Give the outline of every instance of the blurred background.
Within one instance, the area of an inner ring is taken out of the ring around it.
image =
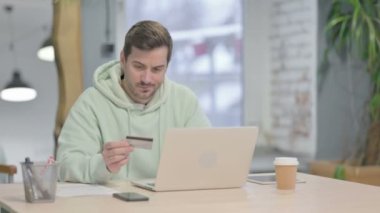
[[[43,61],[37,57],[37,52],[52,35],[54,14],[53,5],[57,2],[68,5],[79,1],[80,15],[81,73],[84,89],[92,85],[92,74],[98,66],[110,60],[118,59],[126,31],[137,21],[146,19],[157,20],[167,27],[174,39],[174,49],[168,72],[169,78],[190,87],[197,95],[202,106],[214,126],[260,126],[260,135],[252,163],[251,172],[273,172],[272,159],[277,156],[294,156],[300,158],[300,171],[309,172],[309,163],[316,160],[341,160],[353,155],[358,148],[358,141],[366,133],[366,105],[369,99],[371,86],[369,75],[363,71],[363,64],[357,60],[343,61],[333,54],[328,73],[321,77],[319,70],[327,46],[324,29],[332,1],[322,0],[160,0],[0,0],[0,62],[0,88],[4,89],[12,79],[14,71],[18,70],[23,80],[37,91],[36,99],[25,102],[10,102],[0,99],[0,163],[18,165],[27,156],[35,160],[45,160],[54,153],[54,132],[59,96],[59,78],[55,61]],[[21,181],[21,169],[15,176],[15,181]],[[6,6],[12,6],[12,13],[6,10]]]

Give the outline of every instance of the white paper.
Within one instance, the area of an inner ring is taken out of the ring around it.
[[[68,197],[83,196],[104,195],[112,195],[110,194],[115,193],[120,192],[114,189],[100,185],[93,184],[65,183],[63,184],[59,184],[57,185],[57,189],[56,196],[61,197]]]

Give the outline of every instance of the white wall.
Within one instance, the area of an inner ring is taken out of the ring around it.
[[[284,151],[305,154],[312,157],[315,153],[315,146],[316,119],[315,115],[316,107],[315,95],[316,91],[316,57],[317,53],[316,46],[316,13],[317,9],[316,1],[304,0],[291,1],[271,0],[267,1],[257,0],[246,0],[244,8],[245,19],[244,28],[244,59],[245,81],[245,123],[261,126],[261,144],[265,143]]]
[[[331,66],[325,79],[321,90],[317,89],[316,81],[312,81],[316,89],[313,99],[313,109],[312,123],[314,130],[312,138],[314,144],[310,148],[308,153],[313,155],[317,159],[339,160],[352,154],[358,147],[358,141],[363,141],[368,120],[366,113],[366,106],[370,90],[368,74],[363,69],[363,64],[354,61],[341,62],[337,56],[331,55]],[[263,140],[268,138],[266,133],[271,131],[270,111],[271,111],[270,103],[271,89],[269,88],[271,76],[268,72],[271,68],[269,48],[271,44],[268,38],[270,21],[269,12],[270,3],[275,0],[244,0],[244,51],[245,89],[244,108],[245,118],[244,123],[248,125],[255,124],[260,125],[262,137],[259,142],[275,146],[270,140]],[[314,35],[316,40],[313,48],[315,52],[314,79],[321,80],[317,72],[317,68],[322,60],[324,51],[326,47],[324,32],[324,26],[331,3],[331,0],[319,0],[314,2],[318,13],[313,15],[317,18]],[[305,1],[309,5],[312,1]]]
[[[58,87],[56,67],[54,63],[41,61],[37,58],[36,53],[41,44],[47,37],[50,32],[52,20],[52,2],[44,0],[25,1],[17,0],[0,0],[0,5],[2,10],[4,4],[10,4],[14,5],[13,19],[15,35],[15,48],[17,56],[17,67],[20,69],[23,79],[37,90],[38,94],[37,98],[31,102],[16,103],[6,102],[0,99],[0,163],[4,163],[13,164],[18,166],[18,172],[14,181],[22,181],[20,163],[27,156],[36,161],[41,160],[45,161],[53,152],[54,143],[53,132],[55,121],[55,116],[57,105]],[[11,79],[12,73],[15,67],[13,57],[8,48],[9,42],[9,37],[8,18],[1,9],[0,14],[0,26],[1,30],[0,45],[0,89],[4,88]],[[44,25],[48,26],[48,30],[43,30]]]
[[[109,61],[114,59],[118,59],[120,50],[116,49],[116,45],[114,52],[107,56],[103,56],[101,52],[102,43],[103,44],[107,42],[106,33],[106,5],[107,1],[108,1],[110,10],[109,13],[109,26],[110,32],[109,37],[110,41],[114,44],[115,40],[115,22],[116,0],[83,0],[81,2],[81,14],[82,36],[83,59],[84,79],[84,89],[92,85],[93,81],[92,77],[94,72],[97,67]]]
[[[270,1],[254,0],[243,0],[243,12],[244,16],[243,21],[243,59],[244,81],[244,121],[243,119],[244,125],[259,125],[261,132],[261,136],[265,135],[265,132],[270,129],[270,122],[265,118],[269,118],[270,108],[270,92],[269,81],[270,77],[269,66],[269,21],[270,19],[268,11],[269,11]]]

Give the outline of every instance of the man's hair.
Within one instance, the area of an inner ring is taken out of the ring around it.
[[[126,34],[123,48],[125,60],[129,56],[133,47],[143,50],[152,50],[152,49],[164,46],[168,47],[167,63],[169,63],[171,56],[173,44],[172,39],[168,31],[164,26],[159,23],[154,21],[147,20],[145,21],[141,21],[132,26],[130,30]]]

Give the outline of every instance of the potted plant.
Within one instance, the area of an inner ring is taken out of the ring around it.
[[[312,163],[310,169],[311,173],[318,174],[325,176],[333,176],[337,178],[378,185],[380,185],[380,87],[380,0],[334,0],[328,16],[325,31],[327,46],[324,59],[320,68],[320,72],[322,79],[328,70],[329,66],[328,59],[332,50],[343,59],[352,58],[358,59],[364,62],[363,70],[369,73],[371,80],[371,95],[366,109],[370,120],[365,139],[361,141],[362,145],[350,160],[345,159],[344,164],[337,162],[333,164],[325,162],[316,162]],[[367,174],[372,177],[358,177],[357,174],[363,175]]]

